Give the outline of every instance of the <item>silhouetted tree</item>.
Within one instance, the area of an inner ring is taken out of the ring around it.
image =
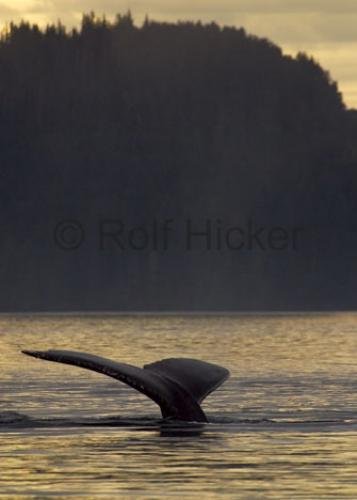
[[[223,257],[214,251],[204,257],[183,253],[178,245],[162,259],[152,252],[118,254],[102,255],[91,241],[76,254],[59,253],[50,237],[57,219],[78,219],[93,232],[99,218],[121,218],[129,225],[173,218],[180,222],[187,217],[202,222],[208,217],[240,222],[252,216],[266,224],[302,225],[318,232],[319,245],[329,245],[329,261],[315,278],[311,301],[318,305],[326,303],[320,293],[325,277],[342,273],[339,263],[342,250],[352,254],[356,249],[354,208],[357,192],[356,151],[357,111],[346,109],[336,83],[313,59],[302,53],[295,58],[283,55],[281,49],[270,41],[247,34],[244,29],[197,22],[159,23],[146,18],[142,28],[136,27],[130,11],[111,22],[92,13],[84,15],[80,30],[67,31],[60,22],[43,30],[24,21],[10,24],[0,43],[0,129],[2,216],[4,262],[0,307],[89,308],[131,308],[142,304],[155,308],[215,307],[226,303],[228,308],[255,308],[254,295],[262,280],[255,256],[247,260],[246,268],[256,272],[250,283],[242,287],[238,254]],[[260,304],[304,305],[291,288],[289,296],[275,275],[266,281]],[[354,289],[351,283],[336,301],[346,301]],[[290,266],[290,276],[300,280],[294,261]],[[307,260],[315,247],[304,249]],[[178,290],[171,287],[183,277]],[[207,289],[216,290],[205,299]],[[279,270],[280,262],[277,257],[274,267]]]

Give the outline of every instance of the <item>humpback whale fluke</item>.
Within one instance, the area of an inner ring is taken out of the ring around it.
[[[207,418],[200,406],[205,397],[220,386],[229,376],[229,371],[221,366],[194,359],[182,358],[172,358],[159,361],[146,365],[142,368],[123,363],[119,363],[105,358],[85,353],[63,350],[33,351],[23,350],[24,354],[38,358],[77,366],[101,373],[116,379],[143,393],[159,405],[163,418],[172,418],[185,421],[207,422]]]

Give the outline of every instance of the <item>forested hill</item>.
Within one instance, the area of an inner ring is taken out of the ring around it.
[[[26,23],[9,25],[0,42],[0,131],[2,224],[0,305],[1,309],[94,309],[103,310],[152,309],[294,309],[353,306],[355,261],[352,257],[357,250],[355,207],[357,196],[357,111],[347,110],[337,86],[326,71],[307,55],[287,56],[272,42],[247,34],[244,29],[187,22],[172,24],[147,21],[140,27],[135,26],[129,13],[111,23],[92,14],[83,17],[81,29],[67,32],[61,24],[41,30]],[[139,223],[148,225],[154,220],[173,219],[178,225],[189,218],[202,227],[207,219],[244,225],[248,219],[269,226],[303,227],[307,236],[300,253],[251,253],[201,251],[188,252],[179,245],[162,254],[152,250],[121,253],[117,248],[99,249],[97,239],[98,220],[119,218],[128,227]],[[86,239],[76,251],[63,252],[52,239],[57,222],[68,219],[82,222]]]

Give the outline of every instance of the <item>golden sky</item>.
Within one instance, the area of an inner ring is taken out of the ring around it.
[[[42,25],[60,19],[68,26],[77,25],[80,21],[82,13],[93,10],[98,14],[106,14],[109,19],[119,12],[123,13],[130,8],[137,24],[141,23],[146,13],[153,19],[171,21],[180,20],[190,20],[215,21],[221,24],[243,26],[248,32],[269,38],[283,48],[285,52],[295,55],[299,51],[304,51],[314,56],[324,68],[330,71],[333,79],[338,81],[340,89],[343,93],[346,104],[357,109],[357,0],[0,0],[0,26],[9,21],[23,18]]]

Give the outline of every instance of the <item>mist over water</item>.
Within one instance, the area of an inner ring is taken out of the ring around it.
[[[110,497],[117,495],[147,496],[151,498],[184,495],[188,497],[247,496],[270,498],[325,498],[327,490],[332,497],[355,498],[355,473],[357,463],[357,370],[355,361],[357,353],[357,316],[352,314],[317,315],[204,317],[200,316],[6,316],[0,317],[0,363],[1,385],[0,409],[1,463],[0,489],[3,494],[61,495],[98,494]],[[219,389],[208,397],[203,406],[210,423],[204,426],[161,424],[159,408],[144,396],[112,379],[78,368],[27,358],[19,352],[24,348],[35,349],[59,348],[86,351],[139,366],[166,357],[192,357],[221,364],[231,370],[231,378]]]

